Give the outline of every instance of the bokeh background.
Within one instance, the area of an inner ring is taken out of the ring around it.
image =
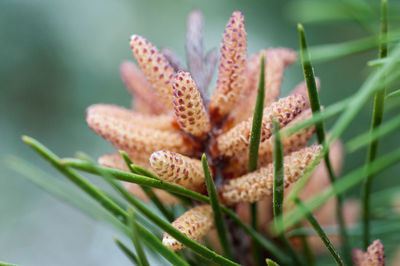
[[[249,54],[270,46],[284,46],[298,50],[297,22],[308,22],[331,13],[328,9],[304,9],[303,1],[183,0],[118,0],[112,1],[94,0],[69,1],[65,0],[0,0],[0,232],[0,260],[26,265],[131,265],[112,242],[113,231],[105,225],[88,217],[40,189],[7,167],[7,163],[3,159],[11,154],[24,158],[60,178],[54,171],[25,145],[20,140],[22,134],[35,137],[61,156],[73,156],[77,150],[84,151],[94,157],[113,150],[106,142],[89,130],[85,123],[85,108],[91,104],[101,102],[130,106],[130,97],[119,78],[119,65],[123,60],[132,59],[127,39],[133,33],[143,35],[159,47],[170,47],[177,51],[179,55],[184,56],[185,25],[187,14],[196,7],[202,11],[206,20],[206,48],[218,47],[226,23],[232,12],[237,9],[244,13],[248,34]],[[315,64],[316,73],[321,79],[321,101],[325,106],[352,94],[358,89],[369,72],[366,62],[377,57],[376,49],[336,60]],[[371,23],[367,29],[353,20],[345,18],[352,16],[345,12],[335,19],[316,23],[304,23],[309,44],[313,46],[350,40],[367,36],[373,31],[378,32],[379,7],[367,17]],[[371,103],[360,114],[343,136],[344,141],[348,140],[369,128]],[[400,183],[399,174],[400,168],[397,164],[379,175],[373,189],[377,191]],[[301,66],[296,64],[286,72],[282,90],[283,96],[302,80]],[[365,149],[347,156],[344,173],[362,165],[365,159]],[[400,136],[398,131],[382,142],[379,151],[385,153],[398,147]],[[393,251],[400,238],[399,233],[383,243],[389,252]],[[353,197],[358,196],[358,189],[354,189],[346,196]],[[386,118],[397,114],[393,109],[387,113]]]

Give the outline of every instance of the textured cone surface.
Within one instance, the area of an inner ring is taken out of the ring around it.
[[[291,93],[292,95],[296,94],[300,94],[304,96],[306,100],[306,107],[309,108],[310,108],[310,104],[308,94],[307,86],[305,81],[301,82],[303,83],[298,84],[295,88]],[[319,78],[316,77],[315,79],[316,83],[317,91],[319,91],[320,87],[320,82]]]
[[[232,15],[226,27],[223,37],[222,45],[220,55],[221,53],[217,85],[211,98],[209,108],[212,119],[218,121],[232,110],[240,98],[243,91],[244,81],[244,76],[243,74],[246,66],[247,54],[247,42],[246,38],[247,34],[245,29],[243,16],[241,12],[235,11]]]
[[[385,259],[384,248],[380,240],[375,240],[368,248],[366,252],[363,252],[363,251],[359,249],[355,249],[353,252],[353,262],[355,266],[384,266],[385,264]]]
[[[122,156],[118,152],[113,154],[109,154],[101,156],[98,160],[98,163],[101,165],[112,168],[128,172],[130,172]],[[145,202],[149,202],[150,200],[139,185],[132,183],[125,182],[123,184],[126,189],[133,195],[139,199]],[[179,199],[173,196],[167,192],[159,189],[152,189],[161,201],[163,203],[167,205],[174,205],[180,203]],[[142,168],[144,166],[141,164]]]
[[[212,209],[210,205],[201,205],[189,210],[171,224],[176,228],[182,233],[193,240],[197,241],[204,237],[212,228],[214,225],[214,218],[212,213]],[[169,248],[174,251],[178,251],[184,248],[182,244],[168,234],[164,233],[162,243]]]
[[[98,114],[99,115],[107,116],[122,120],[133,125],[146,127],[160,130],[175,131],[174,120],[173,116],[167,115],[149,115],[136,112],[119,106],[106,104],[96,104],[91,106],[87,110],[87,112],[94,115]]]
[[[186,188],[200,192],[203,192],[205,189],[205,179],[201,161],[196,159],[192,159],[177,153],[172,152],[164,150],[153,153],[150,158],[150,163],[152,168],[159,177],[169,182],[174,183]]]
[[[272,123],[273,119],[276,119],[280,127],[287,125],[291,121],[305,108],[306,102],[302,95],[292,95],[273,103],[264,109],[261,133],[260,145],[268,139],[272,134]],[[217,139],[217,146],[219,153],[228,156],[241,153],[246,150],[249,145],[252,126],[252,117],[246,121],[240,123],[227,132],[221,135]]]
[[[309,180],[300,193],[299,196],[301,200],[305,201],[311,196],[316,194],[325,188],[331,185],[329,174],[325,163],[322,163],[323,159],[320,164],[315,168]],[[339,176],[342,168],[344,157],[344,148],[342,142],[339,140],[335,140],[330,146],[329,151],[329,155],[333,171],[336,176]],[[333,201],[337,201],[334,198]]]
[[[181,129],[185,132],[201,138],[205,137],[211,128],[210,120],[204,106],[203,101],[195,83],[189,73],[181,71],[176,74],[173,84],[173,100],[175,115]]]
[[[310,139],[315,132],[315,126],[311,126],[306,128],[305,128],[294,133],[288,136],[282,137],[282,143],[284,150],[285,154],[290,153],[304,147]],[[259,148],[259,153],[261,157],[260,160],[261,164],[272,162],[273,152],[273,139],[271,138],[261,144]],[[312,117],[312,113],[311,109],[307,109],[300,114],[284,128],[289,128],[302,122]]]
[[[120,69],[120,75],[128,91],[134,96],[132,101],[132,105],[135,110],[141,113],[148,114],[160,114],[166,112],[165,107],[163,103],[155,93],[153,88],[144,75],[136,65],[133,62],[127,61],[121,64]]]
[[[172,109],[172,82],[174,71],[162,53],[159,52],[158,49],[142,36],[132,35],[130,41],[130,45],[134,56],[139,66],[149,82],[153,87],[155,91],[164,102],[166,106]]]
[[[221,189],[221,194],[224,202],[229,205],[233,205],[242,202],[249,202],[253,203],[258,201],[267,196],[271,195],[273,190],[273,184],[274,174],[273,165],[269,164],[268,166],[238,178],[230,180],[227,184],[223,185]],[[307,166],[311,164],[318,155],[322,147],[319,145],[314,145],[293,153],[284,157],[284,177],[285,187],[288,187],[291,183],[296,182]]]
[[[122,119],[108,116],[101,114],[94,114],[91,112],[87,112],[87,123],[90,128],[110,142],[118,149],[126,151],[129,155],[142,154],[143,157],[149,157],[153,151],[166,149],[184,154],[189,154],[193,152],[193,146],[181,133],[172,131],[163,131],[129,123]]]
[[[315,132],[315,126],[311,126],[304,129],[298,131],[288,136],[282,137],[282,143],[284,151],[284,155],[286,155],[305,147],[308,142],[312,136]],[[246,152],[241,154],[237,154],[229,160],[224,168],[224,173],[228,178],[232,178],[240,176],[246,173],[248,169],[249,154],[247,149]],[[272,137],[261,144],[259,148],[258,168],[265,166],[273,161],[273,141]],[[312,114],[311,109],[307,109],[299,115],[283,129],[289,128],[305,120],[310,118]]]

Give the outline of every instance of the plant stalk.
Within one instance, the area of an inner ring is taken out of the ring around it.
[[[171,211],[167,209],[158,197],[151,188],[144,186],[140,186],[143,191],[146,195],[167,219],[171,222],[175,219]],[[140,174],[140,172],[139,172],[132,167],[133,163],[129,157],[124,151],[120,151],[121,155],[123,158],[129,170],[133,173]]]
[[[202,159],[202,164],[204,172],[206,185],[212,208],[218,235],[222,249],[224,254],[227,258],[232,260],[233,256],[230,245],[229,244],[228,237],[224,220],[222,214],[219,201],[218,196],[212,176],[207,161],[206,156],[207,155],[203,154]]]
[[[263,117],[265,86],[265,58],[266,57],[262,56],[260,66],[260,71],[258,88],[256,101],[254,113],[253,118],[251,134],[250,139],[248,172],[252,172],[256,170],[258,165],[258,157],[259,149],[261,134],[262,121]],[[257,223],[258,219],[257,210],[257,203],[250,203],[250,209],[251,225],[254,230],[257,230]],[[257,242],[253,242],[253,255],[255,263],[262,266],[263,262],[261,256],[261,249]]]
[[[295,198],[297,199],[295,201],[298,207],[304,212],[306,217],[308,221],[317,233],[335,260],[338,265],[343,266],[344,266],[344,263],[341,258],[338,252],[337,252],[327,236],[322,228],[314,216],[305,206],[299,198]]]
[[[283,214],[284,189],[285,185],[284,178],[284,159],[283,148],[280,135],[278,122],[274,120],[273,122],[274,136],[273,161],[274,171],[273,194],[273,207],[274,221],[276,228],[283,229],[282,219],[275,219]],[[280,236],[282,242],[286,248],[289,252],[293,260],[296,265],[304,265],[304,264],[292,247],[286,237],[284,230],[282,230]]]
[[[363,235],[363,247],[365,251],[371,242],[370,235],[370,197],[372,184],[372,177],[374,176],[368,175],[363,184],[361,195],[362,197],[362,213]],[[383,118],[384,106],[386,90],[385,91],[385,86],[383,85],[381,89],[375,93],[373,111],[371,127],[371,132],[372,132],[381,125]],[[382,40],[386,39],[388,29],[387,16],[387,0],[381,0],[381,31],[380,35]],[[375,159],[377,155],[378,143],[378,138],[370,143],[368,151],[366,164],[367,166],[372,163]],[[379,48],[379,58],[382,59],[387,57],[388,49],[387,45],[385,41],[381,41]],[[382,82],[384,84],[384,79],[383,77]]]
[[[313,114],[318,113],[321,111],[320,103],[316,84],[313,70],[305,36],[303,27],[300,23],[298,26],[300,41],[300,51],[303,70],[304,76],[306,81],[308,93],[310,104]],[[350,247],[347,233],[343,216],[343,200],[341,195],[337,195],[336,199],[337,203],[336,208],[336,215],[340,229],[341,234],[342,238],[342,245],[343,251],[345,255],[346,261],[351,261]],[[326,150],[324,154],[324,159],[329,175],[330,180],[332,184],[335,182],[336,178],[334,173],[332,167],[329,155],[329,147],[326,142],[326,137],[323,120],[315,124],[318,142],[324,146]]]

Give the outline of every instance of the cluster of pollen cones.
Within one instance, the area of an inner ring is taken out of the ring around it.
[[[121,76],[128,90],[134,95],[132,109],[106,104],[97,104],[87,108],[87,123],[91,129],[111,143],[114,147],[127,153],[133,162],[153,172],[166,181],[200,193],[206,193],[205,179],[200,159],[201,153],[207,153],[211,167],[223,182],[217,182],[221,203],[234,208],[243,220],[248,221],[248,203],[259,202],[258,207],[264,209],[260,212],[259,223],[264,226],[271,220],[271,196],[273,188],[273,168],[272,164],[273,141],[272,121],[276,120],[281,128],[287,128],[311,117],[311,113],[305,83],[301,83],[286,97],[278,98],[285,69],[297,60],[296,51],[284,48],[270,48],[259,52],[247,58],[247,35],[242,13],[236,10],[229,20],[223,35],[219,58],[218,77],[213,93],[209,97],[208,88],[218,58],[213,50],[203,56],[202,31],[202,17],[198,10],[189,15],[187,49],[190,68],[186,68],[170,50],[161,51],[142,36],[134,35],[130,37],[130,46],[137,64],[125,62],[120,66]],[[316,159],[321,149],[320,145],[306,146],[315,131],[311,126],[282,138],[284,153],[284,176],[285,188],[297,181],[307,167]],[[262,122],[258,169],[252,173],[247,172],[252,121],[260,73],[260,60],[265,56],[265,104]],[[184,234],[197,241],[207,235],[215,224],[210,205],[196,205],[171,224]],[[329,185],[328,177],[324,165],[320,163],[300,197],[304,199]],[[98,162],[105,166],[129,171],[120,153],[102,155]],[[333,224],[335,219],[332,214],[335,202],[329,202],[315,213],[323,225]],[[341,143],[337,141],[329,152],[336,172],[340,170],[343,157]],[[177,204],[178,200],[167,192],[154,189],[155,194],[167,205]],[[162,242],[175,252],[185,247],[166,233]],[[357,204],[345,204],[346,222],[354,222]],[[137,184],[125,184],[127,189],[134,195],[143,200],[148,200]],[[316,249],[322,245],[316,241]]]

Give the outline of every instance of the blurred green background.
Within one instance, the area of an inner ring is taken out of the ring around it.
[[[128,43],[129,36],[134,33],[143,35],[159,47],[171,47],[184,57],[185,24],[188,13],[196,7],[202,11],[206,20],[206,48],[218,47],[226,23],[232,12],[237,9],[244,13],[248,34],[249,54],[270,46],[282,46],[298,49],[297,23],[322,15],[318,9],[306,10],[299,8],[298,2],[280,1],[209,0],[205,1],[173,0],[156,1],[122,0],[109,1],[99,0],[66,1],[34,0],[1,0],[0,5],[0,172],[0,260],[25,265],[131,265],[112,242],[113,231],[103,224],[91,219],[41,190],[8,168],[2,159],[9,154],[17,155],[62,178],[25,145],[20,140],[22,134],[35,137],[61,156],[73,156],[77,150],[84,151],[94,157],[113,150],[104,140],[89,130],[85,123],[85,107],[100,102],[130,106],[130,97],[119,78],[119,64],[124,60],[132,58]],[[321,79],[321,101],[325,106],[354,93],[358,89],[369,72],[365,62],[375,58],[378,53],[375,50],[315,65],[317,74]],[[349,40],[369,35],[367,30],[354,21],[345,20],[339,22],[331,21],[304,25],[310,46]],[[348,140],[370,127],[370,103],[346,132],[342,139]],[[378,175],[374,189],[379,190],[400,184],[399,174],[400,166],[395,166]],[[282,90],[284,95],[302,80],[301,68],[297,63],[286,72]],[[348,172],[365,162],[365,149],[356,153],[348,155],[344,171]],[[380,153],[388,152],[398,147],[400,136],[398,132],[382,142]],[[378,31],[379,8],[369,18],[372,26],[368,29]],[[384,242],[385,248],[391,250],[400,239],[399,235],[392,235],[390,241]],[[385,118],[396,115],[392,108]],[[358,196],[357,188],[347,196]]]

